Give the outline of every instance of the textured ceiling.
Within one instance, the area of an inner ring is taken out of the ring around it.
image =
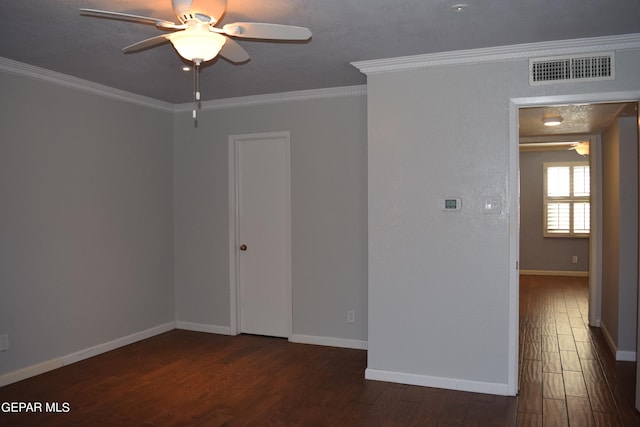
[[[534,42],[634,33],[640,33],[640,0],[522,0],[511,2],[500,0],[468,0],[465,12],[455,12],[452,6],[461,0],[229,0],[222,24],[243,20],[305,26],[313,31],[313,37],[308,43],[272,43],[243,40],[239,42],[251,55],[249,63],[234,65],[221,58],[213,61],[202,69],[202,95],[204,100],[364,84],[365,78],[350,62],[429,53]],[[0,30],[0,56],[153,98],[173,103],[189,102],[192,98],[193,76],[180,70],[181,60],[169,44],[133,54],[122,54],[123,46],[160,34],[160,30],[148,25],[82,16],[77,11],[82,7],[109,10],[156,17],[176,22],[168,0],[4,0],[0,4],[4,20]]]
[[[637,116],[638,110],[637,102],[631,103],[608,103],[564,105],[522,108],[519,112],[519,134],[521,138],[552,137],[557,137],[556,140],[567,140],[562,136],[571,135],[587,135],[600,134],[610,126],[618,116]],[[563,119],[559,126],[551,127],[543,125],[543,119],[550,117],[559,117]]]

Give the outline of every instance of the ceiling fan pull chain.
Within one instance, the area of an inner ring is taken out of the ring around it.
[[[198,126],[197,117],[197,110],[201,109],[200,94],[200,67],[201,61],[194,58],[194,106],[192,115],[194,120],[194,126],[196,127]]]

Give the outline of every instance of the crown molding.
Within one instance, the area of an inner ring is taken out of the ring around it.
[[[571,54],[590,53],[602,51],[616,51],[640,48],[640,33],[589,38],[522,44],[485,48],[444,52],[429,54],[353,62],[351,64],[364,74],[369,75],[388,72],[440,66],[494,62],[499,62],[545,56],[554,56]]]
[[[174,104],[143,96],[86,80],[9,59],[0,57],[0,72],[21,76],[113,99],[132,103],[165,111],[174,112],[190,111],[193,107],[193,103]],[[239,107],[291,101],[351,96],[367,95],[366,85],[339,87],[297,91],[204,101],[202,103],[202,110],[210,110],[233,107]]]
[[[351,64],[366,75],[430,67],[465,64],[509,61],[541,56],[550,56],[607,51],[616,51],[634,49],[640,49],[640,33],[622,35],[544,42],[465,50],[373,60],[352,62]],[[0,72],[18,75],[85,92],[166,111],[182,112],[192,110],[192,103],[174,104],[143,96],[86,80],[8,59],[0,56]],[[234,107],[242,107],[273,103],[337,97],[367,95],[367,85],[351,86],[306,90],[214,100],[202,102],[202,110],[211,110]]]
[[[567,151],[581,141],[575,141],[573,142],[568,141],[564,142],[543,142],[519,143],[519,151],[522,152],[555,151]]]
[[[349,96],[359,96],[367,94],[367,85],[356,85],[350,86],[317,89],[296,91],[240,97],[206,101],[201,102],[201,111],[221,109],[236,107],[242,107],[286,102]],[[174,111],[179,112],[191,111],[193,108],[193,103],[184,103],[174,105]]]
[[[0,72],[26,77],[60,86],[69,88],[121,101],[128,102],[169,112],[173,111],[173,104],[155,99],[139,95],[111,87],[86,80],[27,64],[1,57],[0,58]]]

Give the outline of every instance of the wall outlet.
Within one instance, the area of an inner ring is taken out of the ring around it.
[[[0,336],[0,351],[7,351],[9,348],[9,335],[7,334],[3,334],[1,335]]]
[[[578,262],[578,256],[574,256],[576,255],[572,256],[572,262],[573,264],[577,264]]]
[[[346,318],[347,323],[354,324],[355,322],[355,311],[353,310],[348,310],[347,313],[347,320]]]

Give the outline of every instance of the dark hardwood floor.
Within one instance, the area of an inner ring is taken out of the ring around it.
[[[232,337],[176,330],[7,386],[0,388],[0,402],[38,402],[59,404],[60,413],[0,413],[0,426],[231,426],[247,425],[266,426],[526,426],[640,426],[640,417],[633,407],[635,384],[635,363],[614,362],[599,331],[586,326],[586,280],[571,278],[523,277],[521,281],[521,392],[519,397],[505,397],[363,380],[367,351],[296,344],[280,339],[246,335]]]
[[[615,361],[599,328],[589,328],[588,323],[588,278],[523,276],[520,279],[520,389],[518,409],[518,425],[570,426],[640,426],[640,416],[634,407],[636,363]]]

